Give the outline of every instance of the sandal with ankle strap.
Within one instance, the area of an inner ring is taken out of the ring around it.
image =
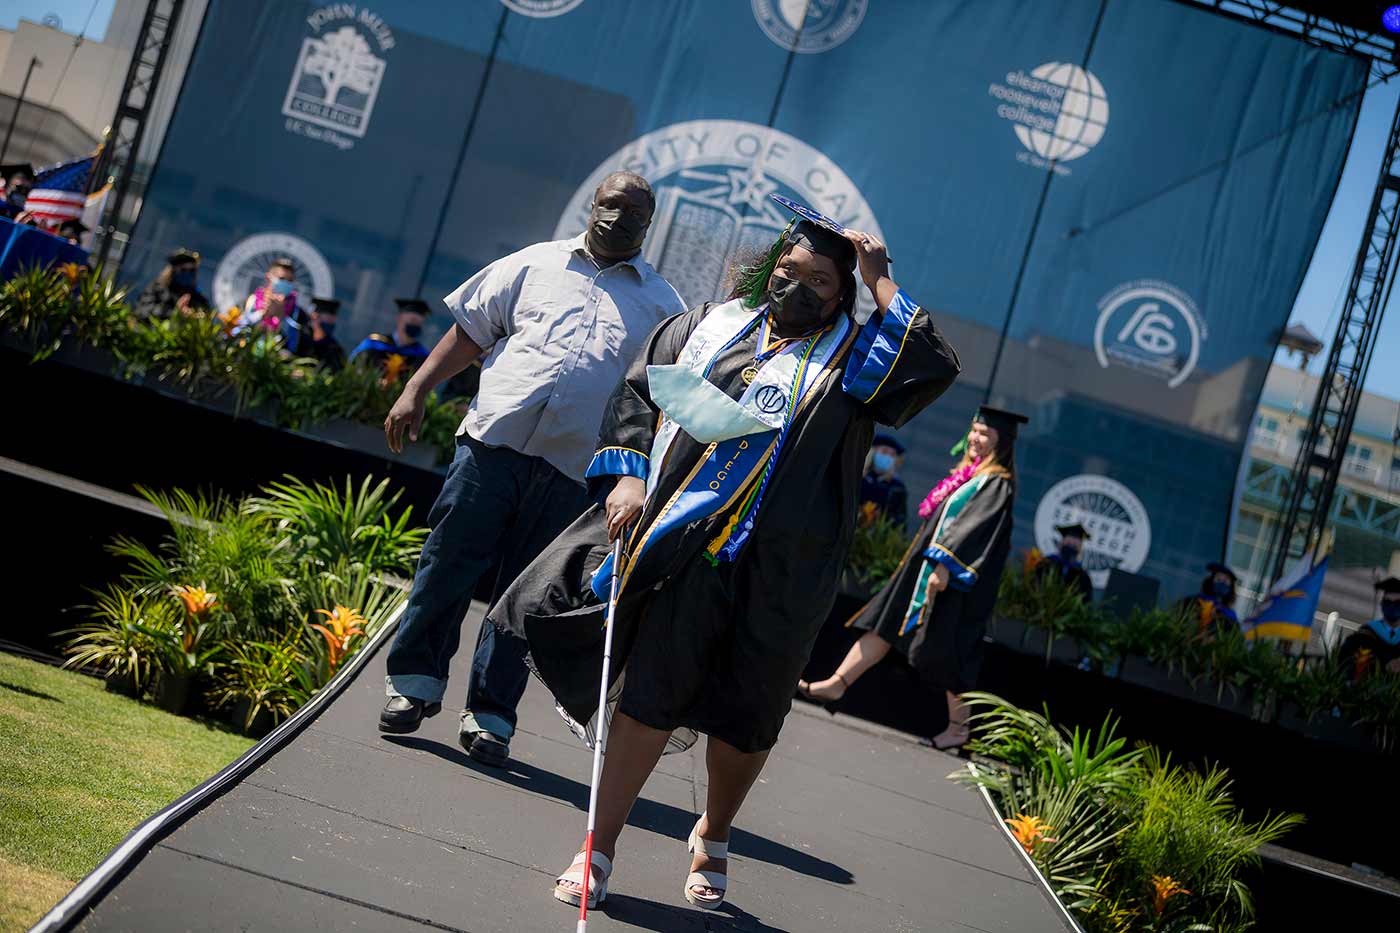
[[[844,697],[845,693],[849,691],[851,685],[838,673],[834,673],[833,676],[841,682],[843,688],[841,697],[833,699],[825,699],[814,695],[811,691],[811,683],[804,680],[799,680],[797,686],[797,695],[810,702],[829,707]]]
[[[725,873],[710,871],[691,871],[687,876],[684,889],[684,897],[691,905],[704,910],[714,910],[721,906],[725,899],[727,886],[727,869]],[[701,821],[697,821],[688,839],[688,851],[706,858],[728,859],[728,843],[702,839],[697,831]],[[693,889],[698,886],[719,892],[717,896],[697,894]]]
[[[556,878],[553,893],[555,899],[575,907],[580,906],[581,896],[580,890],[573,890],[562,887],[566,882],[582,887],[584,878],[583,862],[585,853],[580,850],[566,871]],[[602,878],[595,881],[590,878],[588,894],[588,906],[591,910],[606,899],[609,878],[613,867],[609,858],[595,849],[592,853],[592,866],[600,871]]]

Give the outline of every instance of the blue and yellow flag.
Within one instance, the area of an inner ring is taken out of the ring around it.
[[[1269,596],[1245,622],[1241,628],[1248,639],[1271,637],[1304,642],[1310,637],[1312,623],[1318,606],[1329,557],[1325,557],[1319,562],[1312,565],[1310,555],[1299,562],[1293,571],[1283,577],[1272,589]]]

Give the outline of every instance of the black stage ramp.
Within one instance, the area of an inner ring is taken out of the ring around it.
[[[376,731],[383,698],[384,651],[381,647],[344,691],[292,742],[159,841],[83,917],[76,928],[88,931],[265,930],[361,930],[572,931],[577,913],[550,897],[551,879],[568,864],[584,832],[590,755],[565,728],[538,682],[529,687],[509,768],[497,771],[471,762],[456,742],[456,716],[450,706],[412,736],[389,737]],[[730,900],[720,912],[702,913],[683,902],[682,889],[689,862],[684,841],[704,801],[703,747],[665,759],[646,787],[622,839],[609,899],[589,920],[593,931],[1058,931],[1068,927],[977,793],[944,779],[962,763],[897,735],[855,726],[798,703],[732,837]],[[473,608],[448,697],[458,702],[464,692],[474,633],[483,608]]]

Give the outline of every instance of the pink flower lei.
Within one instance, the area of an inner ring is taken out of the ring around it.
[[[922,519],[929,519],[946,499],[973,477],[980,462],[979,457],[956,469],[931,489],[919,506],[918,513]]]

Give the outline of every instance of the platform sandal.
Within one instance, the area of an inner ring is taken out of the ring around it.
[[[584,852],[580,851],[566,871],[556,878],[553,893],[555,899],[575,907],[580,906],[581,890],[584,879]],[[588,906],[591,910],[606,899],[609,878],[613,867],[610,859],[595,849],[592,853],[592,865],[599,869],[602,877],[590,880],[588,892]],[[567,883],[579,886],[578,890],[563,887]]]
[[[710,871],[691,871],[686,878],[684,892],[685,899],[695,907],[705,910],[715,910],[724,903],[727,886],[727,869],[725,873]],[[714,859],[728,859],[728,842],[719,842],[702,839],[699,834],[700,821],[697,822],[688,839],[688,852]],[[693,889],[698,886],[719,892],[717,896],[697,894]]]

